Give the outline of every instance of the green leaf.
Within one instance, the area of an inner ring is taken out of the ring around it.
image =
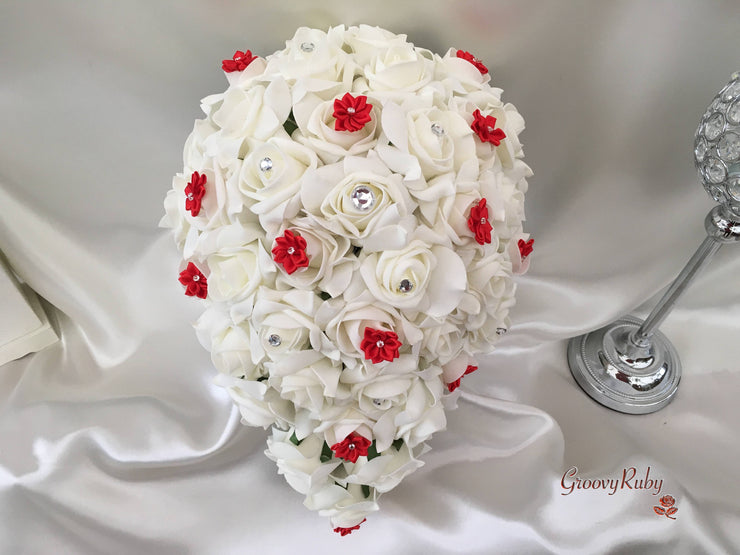
[[[363,494],[365,498],[368,498],[370,495],[370,486],[366,485],[361,485],[361,489]]]
[[[295,445],[297,446],[300,445],[301,441],[297,437],[295,432],[295,430],[290,438],[290,441]]]
[[[323,292],[323,291],[319,293],[320,298],[323,300],[327,300],[332,298],[331,295],[326,292]]]
[[[371,445],[368,448],[368,452],[367,456],[368,460],[369,461],[379,456],[379,453],[377,452],[376,443],[374,440]]]
[[[287,119],[284,123],[283,126],[286,132],[290,135],[298,128],[298,126],[295,120],[293,112],[292,113],[292,109]]]
[[[404,442],[403,439],[399,438],[392,443],[393,447],[398,451],[400,451],[400,449]]]
[[[333,457],[333,452],[328,444],[324,441],[321,454],[320,457],[320,462],[324,463],[330,461]]]

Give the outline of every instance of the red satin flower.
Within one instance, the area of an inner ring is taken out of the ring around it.
[[[462,376],[461,376],[456,380],[447,384],[448,390],[450,392],[452,392],[460,386],[462,377],[476,371],[479,367],[472,365],[468,365],[465,371]]]
[[[187,268],[179,274],[179,280],[186,288],[185,294],[189,296],[195,296],[205,300],[207,293],[207,279],[195,265],[191,262],[189,262]]]
[[[488,73],[488,68],[477,58],[467,51],[457,50],[456,57],[466,60],[473,64],[477,68],[482,75]]]
[[[342,441],[331,446],[331,449],[337,457],[355,463],[360,456],[367,456],[369,447],[373,443],[366,438],[353,432]]]
[[[185,187],[184,192],[186,199],[185,206],[186,210],[189,210],[194,217],[198,215],[201,209],[201,201],[206,192],[205,187],[207,180],[206,174],[200,174],[196,171],[192,175],[188,185]]]
[[[352,527],[337,527],[333,529],[334,532],[339,533],[343,536],[350,534],[355,530],[359,530],[361,524],[365,522],[366,520],[367,519],[363,519],[360,523]]]
[[[341,99],[335,99],[333,117],[336,118],[335,126],[335,130],[352,132],[361,130],[371,119],[370,112],[373,106],[367,103],[367,96],[362,95],[355,98],[350,93],[346,93]]]
[[[526,259],[533,251],[533,247],[534,239],[530,239],[525,242],[522,238],[518,242],[518,246],[519,250],[522,260]]]
[[[224,71],[229,73],[238,71],[242,71],[258,57],[253,56],[250,50],[243,52],[237,50],[231,59],[222,60],[222,68]]]
[[[472,207],[468,221],[468,228],[474,233],[476,241],[481,245],[492,242],[491,233],[493,227],[488,220],[489,214],[485,197],[478,202],[478,204]]]
[[[285,270],[288,274],[292,274],[300,267],[307,267],[309,263],[308,257],[305,251],[307,244],[305,239],[289,230],[286,230],[283,236],[275,238],[276,246],[271,250],[276,263],[282,264]]]
[[[501,141],[506,137],[506,136],[503,130],[495,128],[497,119],[492,116],[483,116],[477,108],[473,114],[474,118],[471,128],[477,135],[482,142],[489,142],[499,147]]]
[[[402,344],[398,339],[397,333],[390,331],[384,331],[366,327],[364,331],[364,335],[361,346],[367,360],[371,360],[373,364],[385,361],[391,361],[395,358],[399,357],[399,349]]]

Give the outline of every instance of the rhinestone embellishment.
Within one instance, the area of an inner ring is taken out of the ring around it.
[[[721,134],[723,130],[725,122],[724,117],[719,113],[714,113],[706,122],[704,126],[704,134],[708,140],[713,141],[717,139]]]
[[[382,348],[384,345],[384,341],[380,340],[376,342],[376,346],[379,348]]]
[[[734,161],[740,159],[740,136],[734,133],[728,132],[719,141],[717,147],[717,152],[723,160],[730,161]]]
[[[276,347],[280,346],[282,342],[282,341],[280,336],[276,334],[271,334],[268,338],[268,342],[271,346]]]
[[[273,167],[273,162],[271,158],[267,157],[260,159],[259,165],[259,169],[263,172],[266,172],[271,170]]]
[[[200,276],[198,275],[193,275],[191,280],[196,282],[200,280]]]
[[[315,47],[314,43],[310,42],[304,42],[300,45],[300,49],[304,52],[312,52],[315,48]]]
[[[357,112],[356,111],[355,108],[350,106],[346,108],[346,112],[349,114],[353,114]]]
[[[726,178],[726,169],[724,164],[719,159],[709,158],[704,167],[706,176],[709,181],[716,184],[720,183]]]
[[[507,333],[507,329],[505,328],[497,328],[496,330],[496,334],[499,336],[501,336]]]
[[[376,406],[378,407],[382,406],[383,402],[383,400],[381,399],[376,399],[373,399],[372,403]]]
[[[194,197],[193,193],[189,193],[186,198],[191,201],[195,198]]]
[[[439,124],[435,122],[431,126],[431,132],[438,136],[442,136],[446,133],[445,132],[444,128]]]
[[[290,247],[287,249],[287,253],[290,255],[291,255],[295,253],[295,249],[294,247]]]
[[[408,293],[413,290],[414,286],[414,285],[411,281],[407,279],[402,279],[398,287],[398,290],[402,293]]]
[[[369,210],[373,207],[375,200],[374,195],[370,188],[364,185],[359,185],[352,190],[351,197],[352,203],[356,209],[363,211]]]

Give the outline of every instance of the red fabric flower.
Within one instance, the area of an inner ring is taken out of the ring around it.
[[[518,242],[518,246],[519,250],[522,260],[526,259],[533,251],[533,247],[534,239],[530,239],[525,242],[522,238]]]
[[[187,268],[179,274],[179,280],[186,288],[185,294],[189,296],[196,296],[202,299],[205,299],[207,295],[207,279],[195,265],[191,262],[189,262]]]
[[[360,456],[367,456],[369,448],[372,442],[366,438],[353,432],[342,441],[331,446],[331,449],[337,457],[355,463]]]
[[[467,51],[457,50],[456,57],[466,60],[473,64],[477,68],[482,75],[488,73],[488,68],[477,58]]]
[[[373,106],[367,103],[367,96],[362,95],[355,98],[350,93],[346,93],[341,99],[335,99],[333,117],[336,118],[335,126],[335,130],[352,132],[360,130],[371,120],[370,112]]]
[[[282,264],[285,270],[288,274],[292,274],[300,267],[307,267],[309,263],[308,257],[305,251],[307,244],[305,239],[289,230],[286,230],[283,236],[275,238],[276,246],[271,250],[276,263]]]
[[[489,213],[486,205],[487,199],[483,198],[476,205],[471,208],[470,215],[468,219],[468,228],[474,233],[476,241],[481,245],[492,242],[491,233],[493,227],[488,220]]]
[[[186,210],[189,210],[194,217],[198,215],[201,209],[201,201],[206,192],[205,187],[207,180],[206,174],[200,174],[196,171],[192,175],[188,185],[185,187],[184,192],[186,199],[185,206]]]
[[[258,57],[253,56],[250,50],[243,52],[237,50],[231,59],[226,59],[222,61],[222,68],[224,71],[229,73],[238,71],[242,71]]]
[[[373,364],[385,361],[391,361],[395,358],[399,357],[399,349],[402,344],[398,339],[397,333],[390,331],[384,331],[366,327],[364,331],[364,335],[361,346],[367,360],[371,360]]]
[[[501,141],[506,137],[506,136],[503,130],[495,128],[497,119],[492,116],[483,116],[478,108],[473,114],[474,120],[471,127],[482,142],[489,142],[499,147]]]
[[[360,523],[352,527],[338,527],[334,528],[333,532],[340,533],[342,537],[343,536],[350,534],[355,530],[359,530],[361,524],[365,522],[366,520],[367,519],[363,519]]]
[[[460,386],[462,377],[476,371],[479,367],[472,365],[468,365],[465,371],[462,376],[461,376],[456,380],[447,384],[448,390],[450,392],[452,392]]]

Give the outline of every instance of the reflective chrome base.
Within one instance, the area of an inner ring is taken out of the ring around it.
[[[570,340],[568,348],[568,359],[571,372],[579,385],[588,395],[601,404],[616,411],[631,414],[644,414],[656,411],[670,403],[676,393],[681,375],[681,365],[675,348],[663,334],[656,330],[646,341],[635,341],[635,333],[643,323],[640,319],[630,316],[625,316],[603,328]]]

